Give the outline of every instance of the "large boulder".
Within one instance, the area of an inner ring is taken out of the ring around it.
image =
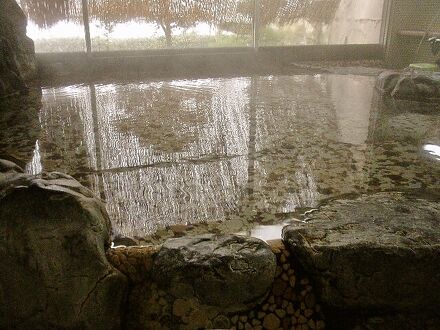
[[[310,215],[310,223],[287,226],[283,231],[283,239],[304,268],[306,272],[312,274],[316,283],[320,288],[322,302],[331,307],[342,310],[373,311],[431,312],[435,313],[440,305],[440,228],[440,205],[438,201],[415,198],[398,193],[380,193],[362,196],[355,200],[342,200],[331,203]]]
[[[166,287],[171,292],[176,292],[175,298],[185,298],[185,293],[181,294],[178,292],[189,292],[195,296],[201,304],[212,306],[225,313],[247,310],[253,307],[263,299],[269,291],[274,279],[276,270],[276,259],[274,254],[266,243],[257,239],[232,235],[228,236],[205,235],[196,237],[171,239],[165,242],[155,259],[153,270],[153,277],[159,286]],[[186,286],[189,290],[180,290]]]
[[[418,72],[405,72],[385,71],[378,76],[377,87],[385,95],[390,96],[396,99],[415,101],[419,101],[440,102],[440,73]]]
[[[0,97],[7,95],[16,91],[22,91],[25,86],[25,82],[35,78],[37,70],[34,47],[33,41],[26,36],[26,32],[27,20],[23,12],[15,0],[2,0],[0,3]]]
[[[0,260],[0,329],[120,329],[121,307],[125,294],[126,278],[108,263],[105,253],[110,244],[110,221],[103,205],[92,193],[71,177],[60,173],[49,173],[38,176],[31,176],[23,173],[19,167],[8,161],[0,160]]]

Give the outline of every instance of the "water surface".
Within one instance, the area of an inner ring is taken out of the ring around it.
[[[87,84],[42,89],[42,104],[36,123],[39,129],[27,167],[28,172],[37,173],[43,170],[68,172],[105,200],[116,233],[128,236],[144,236],[169,225],[202,223],[215,224],[220,231],[249,233],[261,237],[276,236],[280,223],[296,220],[301,212],[318,206],[322,201],[346,194],[357,194],[374,191],[439,189],[440,167],[440,115],[437,107],[415,108],[381,101],[374,88],[375,77],[330,75],[266,76],[189,80],[152,81],[128,83]],[[0,150],[11,149],[11,142],[0,144]],[[10,135],[1,139],[17,139]]]

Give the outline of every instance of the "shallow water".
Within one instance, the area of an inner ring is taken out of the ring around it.
[[[7,153],[24,158],[16,140],[27,140],[34,153],[27,161],[26,171],[35,174],[43,170],[67,172],[97,193],[105,201],[116,233],[128,236],[142,236],[153,233],[159,228],[174,224],[215,223],[217,231],[242,232],[265,238],[279,235],[280,224],[301,219],[300,214],[325,200],[347,194],[392,190],[438,190],[440,186],[440,112],[437,106],[416,107],[406,104],[383,103],[375,92],[375,77],[330,75],[274,76],[75,85],[42,89],[42,106],[38,113],[38,119],[25,123],[36,133],[31,136],[1,133],[0,153]],[[3,117],[0,124],[11,132],[25,130]]]

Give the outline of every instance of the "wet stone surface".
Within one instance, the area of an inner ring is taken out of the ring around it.
[[[271,76],[73,85],[43,89],[42,104],[37,120],[0,120],[0,154],[12,154],[30,174],[44,170],[70,173],[104,200],[116,235],[135,238],[140,244],[160,242],[167,238],[206,233],[241,233],[273,238],[280,235],[281,224],[308,219],[302,214],[328,200],[344,196],[383,191],[438,191],[440,172],[440,114],[435,105],[423,106],[417,104],[384,100],[375,94],[376,77],[326,74],[291,76]],[[20,131],[24,121],[33,135],[5,133],[13,130]],[[10,109],[20,109],[20,101],[6,105]]]
[[[283,229],[283,239],[308,274],[312,274],[320,289],[320,299],[326,305],[347,310],[375,311],[424,312],[435,312],[440,303],[439,297],[437,293],[440,289],[440,203],[435,200],[423,199],[400,193],[380,193],[371,195],[365,195],[353,200],[338,200],[311,214],[309,223],[289,226]]]
[[[16,163],[24,168],[29,167],[33,159],[36,147],[36,143],[40,137],[41,129],[39,117],[40,110],[42,106],[41,99],[41,90],[33,88],[27,96],[15,97],[10,97],[6,99],[0,99],[0,158],[7,159]]]
[[[186,286],[201,302],[207,305],[214,306],[225,312],[237,312],[250,309],[262,301],[269,290],[275,276],[276,263],[275,256],[267,244],[258,239],[239,236],[230,236],[205,235],[189,238],[180,238],[167,240],[162,247],[155,259],[153,271],[153,277],[159,285],[176,293],[182,286]],[[186,298],[185,294],[176,296]]]
[[[26,35],[26,29],[27,21],[25,15],[16,1],[12,0],[4,0],[0,2],[0,98],[15,94],[25,90],[25,82],[35,78],[37,72],[37,68],[33,41]]]
[[[95,198],[92,192],[68,175],[54,172],[35,175],[24,174],[20,167],[9,161],[0,159],[0,257],[2,261],[0,265],[0,329],[119,329],[121,325],[121,307],[127,287],[127,279],[107,261],[105,251],[110,245],[111,224],[103,204]]]
[[[378,80],[378,88],[384,93],[391,96],[396,99],[439,102],[440,98],[440,75],[436,72],[418,72],[412,71],[404,72],[386,71],[380,74]]]

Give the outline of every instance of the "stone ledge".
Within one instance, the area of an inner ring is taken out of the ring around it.
[[[283,239],[295,257],[313,278],[319,289],[321,301],[328,306],[338,309],[362,311],[375,310],[385,311],[416,312],[436,311],[440,305],[440,222],[440,204],[436,201],[432,201],[411,197],[398,193],[377,193],[379,194],[362,196],[355,200],[341,200],[330,203],[311,215],[311,221],[306,224],[287,226],[283,231]]]
[[[120,316],[118,306],[124,295],[129,296],[123,310],[124,329],[183,329],[206,328],[263,329],[323,329],[325,325],[320,303],[324,305],[330,326],[346,329],[368,327],[375,329],[401,329],[408,324],[417,328],[438,328],[440,321],[438,315],[440,280],[440,205],[437,200],[422,199],[399,193],[382,193],[361,196],[354,200],[336,200],[309,214],[310,223],[287,226],[283,232],[284,241],[264,242],[252,238],[230,235],[221,236],[211,235],[170,239],[161,246],[125,247],[107,250],[105,261],[104,251],[109,245],[110,223],[103,207],[93,194],[68,175],[57,173],[44,173],[39,176],[29,176],[13,163],[0,159],[0,234],[7,239],[0,242],[5,277],[11,278],[1,283],[2,295],[29,296],[30,308],[38,308],[48,293],[62,302],[47,305],[47,311],[36,319],[26,316],[27,310],[17,318],[27,318],[24,325],[49,326],[76,326],[80,321],[87,329],[97,322],[104,324],[97,311],[112,311],[113,319],[105,319],[110,328],[117,328]],[[66,312],[63,319],[56,318],[58,311],[68,308],[78,300],[82,301],[79,315],[73,316]],[[8,326],[21,321],[0,318],[0,324]],[[69,291],[59,283],[60,278],[57,274],[64,274]],[[3,307],[19,306],[12,297]],[[131,285],[125,288],[125,278],[109,264],[127,276]],[[23,247],[27,252],[27,263],[21,263]],[[62,293],[62,299],[52,291],[55,284]],[[37,276],[44,284],[34,283]],[[19,284],[9,285],[20,278]],[[25,290],[31,284],[33,291]],[[91,279],[86,284],[82,278]]]
[[[131,328],[161,327],[165,329],[173,326],[187,330],[194,326],[243,329],[273,329],[281,327],[287,329],[323,329],[325,325],[320,305],[322,303],[331,326],[339,325],[338,329],[353,329],[367,326],[373,329],[404,329],[407,324],[427,329],[440,323],[435,313],[440,302],[437,293],[440,288],[439,274],[440,248],[439,222],[440,206],[437,201],[417,198],[398,193],[380,193],[373,195],[364,195],[355,200],[341,200],[332,202],[309,215],[310,223],[289,226],[284,229],[284,243],[280,241],[269,242],[269,246],[277,258],[276,274],[268,296],[260,303],[246,311],[236,313],[214,308],[196,296],[193,288],[181,282],[178,290],[170,290],[172,281],[163,277],[168,286],[158,285],[154,280],[154,259],[161,251],[151,247],[132,247],[112,250],[111,254],[124,254],[128,260],[134,260],[130,255],[144,255],[138,260],[145,260],[147,255],[149,267],[134,267],[140,271],[151,270],[147,280],[139,281],[140,276],[130,276],[126,270],[115,265],[137,283],[130,294],[129,304]],[[168,248],[187,250],[188,256],[192,255],[186,248],[195,238],[186,238],[168,240]],[[206,249],[207,258],[213,257],[211,249]]]
[[[107,258],[112,265],[129,278],[132,283],[139,283],[150,278],[153,267],[154,259],[161,246],[150,246],[146,247],[136,246],[131,247],[120,247],[107,250]]]
[[[215,264],[216,255],[211,248],[202,247],[202,253],[193,249],[191,245],[201,240],[206,244],[226,247],[223,243],[233,241],[237,244],[226,253],[234,255],[249,244],[259,246],[265,250],[264,255],[273,253],[276,258],[276,267],[274,271],[274,278],[270,281],[267,294],[261,302],[258,298],[251,298],[252,305],[237,313],[224,306],[218,306],[197,295],[192,282],[185,280],[184,276],[174,269],[167,276],[158,278],[162,285],[153,279],[157,276],[144,276],[145,280],[138,281],[139,276],[127,276],[133,280],[126,309],[127,328],[134,329],[195,329],[199,328],[216,329],[318,329],[325,329],[325,324],[320,306],[312,285],[306,275],[298,271],[290,253],[285,247],[281,240],[270,242],[269,248],[262,242],[255,239],[230,235],[218,237],[205,235],[201,237],[174,239],[167,243],[160,257],[161,252],[151,247],[116,248],[109,252],[110,260],[120,260],[122,254],[129,263],[134,261],[133,255],[141,256],[136,260],[142,260],[146,258],[165,258],[153,263],[151,274],[157,273],[153,267],[167,260],[171,250],[173,256],[183,255],[191,258],[187,264],[205,264],[201,269],[205,268],[211,258]],[[243,292],[235,292],[227,282],[235,279],[225,277],[224,291],[237,295],[237,302],[230,303],[237,305]],[[197,275],[195,279],[203,279],[205,273]],[[125,269],[114,264],[121,272],[126,273]],[[147,269],[143,266],[135,269],[143,271]],[[167,263],[170,267],[175,268],[173,263]],[[177,270],[181,266],[178,261]]]
[[[254,238],[231,235],[216,235],[209,234],[200,236],[172,239],[166,241],[158,253],[154,261],[153,278],[161,287],[173,290],[184,285],[189,288],[198,299],[204,304],[214,306],[223,312],[236,312],[253,308],[257,304],[265,297],[274,279],[276,266],[275,256],[267,244],[260,240]]]

